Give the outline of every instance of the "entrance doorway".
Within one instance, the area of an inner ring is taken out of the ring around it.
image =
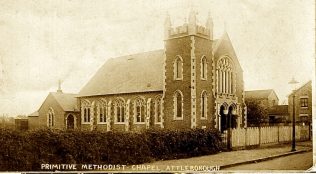
[[[70,113],[67,117],[66,122],[67,129],[71,129],[70,130],[74,129],[75,126],[74,121],[74,116],[71,114]]]

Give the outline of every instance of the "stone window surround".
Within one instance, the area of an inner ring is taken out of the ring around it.
[[[200,77],[201,75],[201,80],[207,80],[207,65],[208,63],[205,55],[204,54],[201,58],[201,63],[200,64],[201,68],[200,72],[201,70]],[[204,68],[204,72],[203,71],[203,66]],[[204,74],[204,78],[203,75],[203,73]]]
[[[159,95],[155,97],[154,100],[154,123],[157,124],[161,124],[162,122],[162,97],[163,96]],[[158,116],[160,116],[160,121],[158,121]],[[160,110],[160,111],[157,110],[160,108]],[[159,108],[159,104],[160,106]]]
[[[126,104],[124,99],[120,97],[115,100],[114,101],[113,105],[114,107],[114,123],[117,124],[126,124]],[[117,106],[119,106],[120,110],[120,114],[124,115],[123,116],[123,117],[120,118],[124,118],[124,122],[118,122],[117,117]],[[122,111],[123,108],[123,113]]]
[[[174,80],[183,80],[183,58],[179,55],[177,55],[175,59],[173,64],[174,74]],[[181,77],[177,77],[178,73],[177,68],[178,65],[178,61],[182,62],[181,63],[181,70],[179,76]]]
[[[50,129],[50,127],[54,127],[55,123],[55,115],[54,111],[52,107],[50,107],[47,114],[47,125]]]
[[[98,99],[97,106],[97,124],[107,124],[107,118],[108,112],[107,101],[104,99],[100,99],[99,101]],[[103,113],[104,121],[101,122],[100,119],[100,113],[103,109]]]
[[[146,104],[146,100],[143,98],[138,96],[138,98],[137,96],[133,103],[134,105],[134,122],[132,123],[137,124],[145,124],[146,120],[145,122],[146,118],[146,111],[147,109]],[[137,102],[141,102],[139,107],[140,107],[140,112],[142,118],[143,115],[144,120],[140,122],[137,122]],[[144,111],[144,113],[141,112]]]
[[[183,120],[183,95],[181,91],[180,90],[176,90],[174,93],[173,99],[174,103],[174,120]],[[177,96],[180,95],[181,99],[181,117],[177,117]]]
[[[201,103],[201,120],[207,120],[208,102],[207,104],[208,95],[206,91],[204,89],[201,93],[201,99],[200,97]],[[203,111],[203,103],[202,99],[203,101],[203,96],[205,97],[204,106],[204,112],[205,116],[202,115]]]
[[[81,124],[89,124],[91,123],[91,119],[92,113],[91,115],[92,109],[91,102],[89,100],[85,99],[83,99],[81,103],[81,117],[82,121]],[[85,117],[87,117],[86,112],[84,111],[88,110],[89,113],[90,111],[90,119],[87,120],[89,121],[85,121]]]
[[[231,58],[229,56],[225,55],[225,56],[220,57],[217,62],[216,69],[216,90],[217,94],[229,94],[234,95],[236,91],[236,74],[233,62]]]

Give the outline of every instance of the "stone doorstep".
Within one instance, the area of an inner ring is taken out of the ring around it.
[[[292,152],[288,152],[281,154],[273,155],[266,157],[259,158],[245,161],[233,163],[220,166],[220,169],[232,167],[244,164],[247,164],[260,162],[270,160],[277,158],[291,155],[296,154],[312,151],[311,147],[310,149],[299,150]]]

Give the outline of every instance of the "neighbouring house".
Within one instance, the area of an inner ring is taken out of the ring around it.
[[[279,101],[278,97],[274,90],[272,89],[268,89],[264,90],[259,90],[245,91],[245,100],[253,99],[258,101],[267,108],[270,108],[276,105],[278,105]]]
[[[20,115],[16,117],[15,120],[15,129],[20,131],[24,131],[28,130],[28,120],[27,116],[22,116]]]
[[[80,127],[80,122],[79,111],[77,105],[77,101],[76,94],[63,93],[60,88],[55,92],[51,92],[46,98],[40,107],[37,111],[29,115],[28,114],[29,129],[41,128],[45,128],[50,127],[48,128],[65,129],[74,129]]]
[[[309,81],[303,85],[302,86],[291,93],[288,98],[288,105],[289,103],[288,111],[291,118],[292,121],[293,111],[293,98],[294,96],[295,116],[295,122],[304,123],[304,124],[308,124],[312,122],[312,81]]]
[[[289,116],[288,107],[288,105],[277,105],[270,107],[268,111],[269,119],[269,125],[275,125],[273,124],[283,125],[288,123],[292,121],[291,120]]]
[[[29,118],[37,118],[39,125],[54,128],[70,128],[69,122],[73,123],[72,128],[79,128],[85,130],[130,131],[137,131],[149,128],[168,129],[215,128],[222,131],[227,129],[230,120],[232,127],[246,127],[246,107],[244,101],[244,91],[243,72],[228,34],[224,33],[220,39],[213,39],[213,26],[212,17],[208,17],[205,26],[197,25],[196,12],[190,11],[188,22],[176,27],[172,27],[170,16],[166,17],[164,30],[165,38],[165,47],[162,49],[109,59],[96,73],[80,91],[79,94],[50,93],[38,111],[38,116],[29,116]]]

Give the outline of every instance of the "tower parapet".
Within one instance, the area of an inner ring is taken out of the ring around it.
[[[172,26],[169,14],[168,13],[165,22],[165,39],[168,39],[180,37],[190,35],[195,35],[212,40],[213,38],[213,24],[210,14],[206,22],[206,24],[205,26],[201,25],[198,25],[196,21],[196,13],[197,12],[191,11],[189,15],[189,21],[180,26],[172,27]]]

